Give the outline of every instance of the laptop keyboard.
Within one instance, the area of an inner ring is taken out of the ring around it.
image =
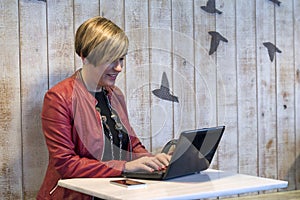
[[[150,175],[152,173],[157,174],[162,174],[166,173],[166,169],[162,170],[154,170],[153,172],[149,172]]]
[[[130,178],[136,178],[151,179],[158,180],[162,178],[166,172],[166,170],[156,170],[152,172],[144,171],[139,171],[133,172],[123,173],[123,176]]]

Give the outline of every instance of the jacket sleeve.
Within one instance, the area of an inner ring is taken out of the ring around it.
[[[73,121],[70,113],[71,105],[62,93],[48,91],[45,96],[42,112],[42,123],[43,131],[48,149],[50,158],[49,165],[55,168],[56,171],[60,174],[62,178],[87,177],[93,178],[94,177],[102,177],[119,176],[124,169],[125,161],[119,161],[115,160],[106,162],[102,162],[94,158],[92,155],[88,156],[82,156],[82,154],[88,155],[88,152],[82,144],[80,147],[76,146],[79,139],[72,134],[74,121]]]
[[[131,138],[132,151],[133,155],[132,153],[132,158],[133,160],[144,156],[154,156],[149,152],[148,152],[144,145],[143,145],[139,139],[135,134],[133,129],[131,127],[131,134],[132,132],[134,136],[129,137]]]

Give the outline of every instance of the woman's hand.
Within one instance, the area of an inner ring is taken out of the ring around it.
[[[171,157],[171,156],[164,153],[160,153],[152,157],[147,156],[131,161],[127,162],[125,165],[125,172],[143,171],[147,171],[151,172],[155,170],[162,170],[166,168],[169,164]]]

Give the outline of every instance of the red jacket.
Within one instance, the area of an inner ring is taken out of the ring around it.
[[[48,91],[45,96],[42,112],[42,127],[49,153],[49,161],[47,171],[42,185],[38,194],[37,199],[53,199],[57,200],[64,199],[91,199],[91,197],[56,186],[59,179],[76,178],[85,177],[94,178],[120,176],[124,168],[126,161],[120,161],[116,160],[101,162],[104,150],[104,135],[101,118],[99,113],[95,108],[97,104],[97,100],[87,90],[79,77],[79,70],[75,74],[59,83]],[[127,160],[135,159],[144,155],[151,155],[140,142],[131,126],[129,122],[125,100],[121,91],[116,86],[107,88],[111,105],[117,112],[123,125],[126,129],[129,135],[129,139],[128,151]]]

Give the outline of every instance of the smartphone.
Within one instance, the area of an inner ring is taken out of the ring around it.
[[[146,183],[141,182],[139,181],[128,179],[127,178],[125,179],[111,180],[110,183],[113,184],[120,186],[125,187],[129,189],[142,188],[146,187]]]

